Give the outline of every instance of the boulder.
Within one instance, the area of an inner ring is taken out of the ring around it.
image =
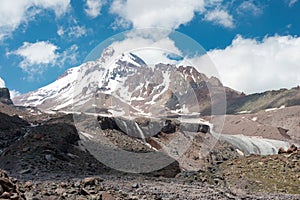
[[[280,147],[278,151],[278,154],[283,154],[287,152],[287,151],[283,149],[285,148]]]
[[[16,182],[11,178],[8,176],[6,172],[1,169],[0,170],[0,199],[24,199],[22,198],[21,198],[21,194],[18,190],[18,186]]]
[[[292,153],[297,151],[298,148],[293,144],[288,148],[289,149],[285,152],[290,153]]]

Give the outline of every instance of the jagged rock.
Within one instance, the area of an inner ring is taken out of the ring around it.
[[[109,117],[104,117],[98,116],[97,119],[99,123],[102,130],[111,129],[120,130],[120,128],[118,126],[116,122],[113,118]]]
[[[294,145],[296,144],[292,144],[288,150],[285,152],[290,153],[296,152],[298,148],[296,148],[298,147]]]
[[[292,144],[286,151],[285,149],[281,147],[280,149],[279,147],[278,154],[282,154],[286,153],[291,154],[289,153],[297,152],[298,149],[296,145],[294,144]]]
[[[101,178],[97,177],[89,177],[84,179],[83,178],[82,183],[84,187],[89,186],[93,186],[97,184],[102,181],[103,181]]]
[[[179,122],[177,123],[173,120],[166,120],[165,122],[165,126],[160,130],[164,133],[172,133],[176,132],[177,127]]]
[[[10,98],[10,94],[8,89],[6,88],[0,88],[0,102],[5,104],[9,105],[13,104],[12,100]]]
[[[10,199],[10,193],[8,192],[3,192],[1,196],[0,197],[4,199]]]
[[[278,151],[278,154],[283,154],[287,152],[284,148],[280,147]]]
[[[183,123],[180,125],[180,129],[181,131],[196,132],[208,133],[210,130],[209,126],[205,124],[195,123]]]
[[[19,188],[18,187],[15,181],[7,175],[4,171],[0,169],[0,199],[10,199],[17,200],[22,199],[20,193],[17,188]]]

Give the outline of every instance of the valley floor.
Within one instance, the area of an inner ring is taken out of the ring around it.
[[[78,199],[82,200],[87,199],[100,199],[104,200],[121,199],[119,200],[128,199],[148,199],[156,200],[161,199],[192,199],[196,200],[201,199],[272,199],[288,200],[299,199],[300,195],[280,194],[271,194],[263,193],[251,194],[244,192],[241,190],[229,190],[228,188],[218,185],[213,185],[197,180],[193,180],[185,178],[153,178],[140,175],[120,175],[115,176],[109,175],[93,176],[82,178],[75,178],[59,175],[54,175],[47,177],[49,180],[24,180],[17,182],[13,179],[6,179],[6,183],[11,183],[10,195],[7,199],[33,199],[37,200],[72,199]],[[5,196],[8,193],[3,192],[1,199],[6,199]],[[1,183],[2,185],[5,179],[1,178]],[[2,172],[1,177],[5,174]]]

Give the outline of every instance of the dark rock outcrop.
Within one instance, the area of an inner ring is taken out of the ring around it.
[[[10,94],[8,89],[6,88],[0,88],[0,102],[5,104],[9,105],[13,104],[12,100],[10,98]]]
[[[285,150],[281,147],[280,149],[279,147],[278,154],[283,154],[287,153],[290,154],[296,152],[297,152],[298,148],[295,144],[293,144],[286,150]]]
[[[11,144],[15,142],[26,133],[26,127],[30,124],[24,120],[20,118],[17,116],[11,116],[1,113],[0,114],[0,153],[1,155],[1,150],[8,147]]]

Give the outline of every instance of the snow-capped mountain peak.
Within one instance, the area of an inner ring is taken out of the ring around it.
[[[69,69],[54,82],[33,92],[13,98],[15,104],[26,106],[34,106],[48,110],[59,110],[72,111],[76,110],[94,112],[98,110],[126,115],[132,113],[155,114],[160,115],[175,112],[198,112],[202,110],[208,109],[211,100],[210,97],[208,86],[215,84],[220,85],[219,81],[213,81],[197,71],[194,67],[190,66],[186,67],[160,63],[153,66],[149,66],[139,57],[132,53],[125,53],[117,57],[113,48],[108,48],[103,51],[101,58],[95,61],[88,62],[76,67]]]
[[[90,97],[82,98],[82,97],[94,93],[99,87],[106,91],[110,90],[108,86],[113,85],[109,82],[115,81],[116,76],[124,76],[133,72],[129,67],[140,67],[146,64],[145,62],[132,53],[124,54],[116,61],[111,65],[106,65],[114,55],[115,52],[113,48],[106,48],[99,59],[95,61],[90,61],[79,66],[69,69],[54,82],[35,91],[19,96],[14,99],[14,103],[17,105],[30,106],[35,106],[44,109],[54,109],[71,108],[74,103],[76,104],[75,99],[85,100]]]

